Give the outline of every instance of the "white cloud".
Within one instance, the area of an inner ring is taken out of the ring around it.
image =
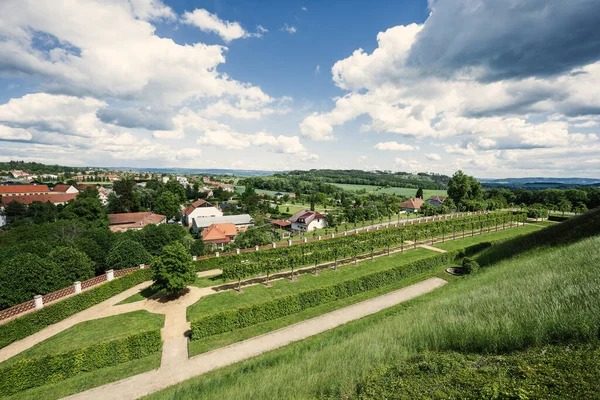
[[[320,71],[321,68],[319,64],[317,64],[314,71],[314,74],[317,75],[321,72]]]
[[[414,146],[406,144],[402,144],[394,141],[389,141],[391,142],[383,142],[377,143],[374,147],[375,149],[387,151],[412,151],[417,150],[420,148],[418,146]]]
[[[427,159],[434,161],[438,161],[441,160],[441,156],[437,155],[439,154],[431,153],[426,153],[425,155]]]
[[[293,34],[297,32],[297,31],[296,27],[288,25],[287,23],[284,23],[284,25],[282,29],[280,29],[289,32],[287,33]]]
[[[134,15],[143,20],[147,21],[165,19],[163,20],[173,21],[177,19],[177,16],[170,7],[166,6],[159,0],[130,0]]]
[[[304,11],[308,11],[308,8],[306,7],[302,7],[301,10]]]
[[[232,22],[221,20],[216,14],[212,14],[204,9],[196,9],[192,12],[186,11],[183,15],[182,22],[198,27],[201,30],[205,32],[213,32],[219,35],[225,42],[229,42],[235,39],[244,38],[247,34],[246,32],[238,22]]]

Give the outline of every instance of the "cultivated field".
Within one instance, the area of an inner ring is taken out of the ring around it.
[[[343,184],[334,183],[333,185],[335,185],[349,191],[355,191],[364,190],[367,192],[376,192],[381,193],[394,194],[406,197],[415,197],[417,189],[411,188],[404,188],[392,187],[386,188],[378,186],[369,185],[365,185]],[[424,200],[432,196],[447,196],[446,190],[438,190],[424,189]]]

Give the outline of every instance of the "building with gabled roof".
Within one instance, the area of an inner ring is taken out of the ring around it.
[[[210,203],[202,199],[199,199],[194,202],[188,207],[183,211],[183,221],[186,226],[190,225],[194,219],[208,218],[223,217],[223,212],[219,208],[214,206]]]
[[[432,205],[437,207],[438,206],[443,205],[443,204],[447,197],[443,196],[431,196],[425,201],[428,203]]]
[[[131,230],[139,230],[150,224],[154,224],[158,225],[166,222],[167,220],[166,216],[158,214],[154,214],[153,212],[134,212],[130,213],[126,213],[108,214],[109,224],[109,229],[114,232],[119,232]]]
[[[67,203],[77,197],[77,193],[43,193],[41,194],[18,195],[12,196],[3,196],[0,199],[1,205],[6,205],[13,201],[23,204],[28,205],[34,202],[41,202],[43,203],[50,202],[56,205],[62,205]]]
[[[289,220],[291,223],[291,229],[295,231],[300,231],[309,232],[315,229],[320,229],[326,227],[326,223],[325,216],[321,214],[314,211],[308,210],[301,210],[292,215]]]
[[[238,231],[234,223],[222,223],[220,224],[212,224],[210,225],[202,231],[201,235],[204,242],[213,244],[220,248],[223,248],[223,245],[229,243],[233,241],[237,235]]]
[[[58,184],[53,187],[52,192],[55,193],[67,193],[71,194],[75,193],[79,193],[79,190],[75,187],[71,185],[65,184]]]
[[[22,185],[16,184],[14,185],[0,185],[0,196],[4,197],[17,196],[39,195],[43,194],[47,194],[51,193],[47,185],[43,184],[30,184]]]
[[[215,217],[209,217],[191,218],[191,228],[192,232],[196,233],[200,231],[209,227],[210,225],[215,224],[222,225],[220,224],[231,223],[236,227],[237,231],[244,231],[253,225],[252,217],[248,214],[240,214],[238,215],[231,215]]]
[[[421,206],[425,202],[420,198],[411,198],[400,204],[400,208],[404,211],[414,213],[419,211]]]

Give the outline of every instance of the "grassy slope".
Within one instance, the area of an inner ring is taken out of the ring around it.
[[[520,225],[520,226],[498,231],[494,231],[480,235],[477,234],[471,238],[470,232],[465,232],[465,238],[458,238],[462,236],[462,232],[457,232],[457,239],[448,241],[444,243],[436,243],[434,247],[450,251],[451,250],[461,249],[478,243],[498,241],[523,235],[536,231],[542,228],[544,226],[530,225]]]
[[[365,400],[369,399],[396,398],[414,399],[419,398],[454,399],[487,399],[492,398],[515,399],[535,398],[552,399],[588,399],[597,398],[600,391],[600,345],[596,343],[581,346],[561,345],[514,352],[506,355],[497,356],[454,353],[425,353],[393,366],[376,371],[358,385],[357,390],[350,398]]]
[[[394,363],[425,350],[496,353],[559,341],[577,340],[584,341],[597,337],[600,324],[600,236],[567,246],[547,248],[502,261],[477,275],[465,278],[414,300],[316,336],[255,358],[193,379],[153,395],[152,399],[247,398],[308,398],[331,390],[340,391],[341,395],[354,393],[355,383],[376,366]]]
[[[351,191],[366,190],[367,192],[371,192],[376,191],[380,193],[396,194],[407,197],[415,197],[417,189],[409,188],[399,188],[397,187],[383,188],[379,186],[367,185],[343,184],[333,183],[333,184],[346,190]],[[436,190],[424,189],[424,198],[426,199],[432,196],[438,195],[443,196],[447,196],[446,190]]]
[[[228,309],[236,308],[266,301],[276,298],[293,294],[351,279],[371,273],[387,269],[413,261],[434,255],[436,254],[429,250],[419,248],[408,251],[404,254],[390,257],[385,256],[376,258],[374,262],[367,260],[360,262],[358,266],[346,265],[338,267],[337,271],[329,269],[319,271],[319,275],[315,277],[311,274],[302,274],[297,277],[297,282],[291,282],[286,279],[281,279],[271,282],[272,287],[268,288],[263,285],[256,285],[245,287],[243,295],[231,290],[202,298],[187,309],[187,317],[189,321],[210,314]]]
[[[146,311],[136,311],[128,313],[122,314],[84,322],[78,324],[40,343],[0,364],[0,366],[6,365],[23,358],[30,358],[63,353],[76,349],[86,347],[102,341],[108,341],[128,336],[133,333],[162,328],[164,325],[164,315],[150,313]]]

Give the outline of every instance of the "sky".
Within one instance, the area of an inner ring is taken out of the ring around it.
[[[480,178],[539,176],[600,178],[600,19],[598,0],[401,0],[369,2],[350,0],[309,1],[241,0],[0,0],[0,161],[22,160],[74,166],[211,168],[273,170],[326,168],[451,173],[459,169]]]

